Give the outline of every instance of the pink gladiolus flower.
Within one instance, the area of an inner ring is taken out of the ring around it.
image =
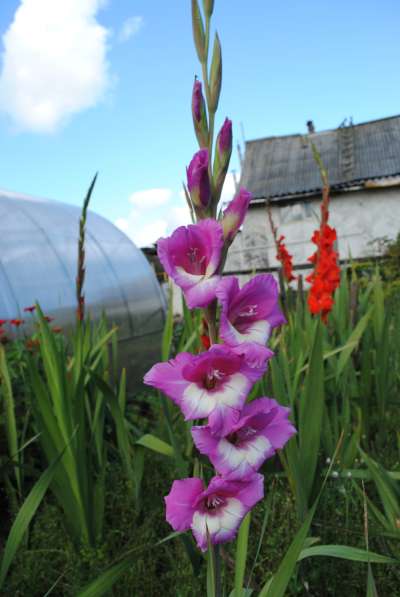
[[[221,156],[221,162],[225,161],[222,158],[223,154],[228,153],[230,157],[232,149],[232,121],[226,118],[217,137],[216,145],[219,152]]]
[[[280,309],[278,301],[278,286],[272,274],[261,274],[254,277],[240,289],[237,278],[232,276],[224,278],[219,284],[216,291],[217,297],[222,306],[220,322],[220,337],[229,345],[234,346],[246,342],[255,342],[264,346],[270,335],[272,328],[282,324],[286,321]]]
[[[231,242],[242,224],[245,218],[252,195],[248,191],[243,188],[241,188],[239,192],[229,204],[225,210],[221,221],[224,233],[224,238]]]
[[[204,552],[208,546],[207,530],[212,544],[222,543],[233,539],[244,517],[258,501],[262,499],[264,494],[263,475],[255,474],[244,481],[229,481],[217,476],[210,481],[208,488],[204,489],[203,481],[197,477],[174,481],[170,493],[165,497],[166,507],[166,518],[174,530],[179,531],[192,530],[199,548]]]
[[[209,156],[208,149],[205,148],[198,151],[193,157],[187,169],[187,184],[193,204],[198,207],[207,208],[211,198],[211,189],[208,169],[209,161]]]
[[[262,465],[266,459],[271,457],[277,450],[282,448],[285,444],[296,431],[288,419],[289,409],[281,406],[274,399],[260,398],[248,404],[243,408],[240,419],[230,430],[227,436],[219,438],[214,436],[208,426],[196,426],[192,428],[192,435],[196,446],[201,453],[207,455],[217,471],[227,479],[239,480],[255,473]]]
[[[202,92],[202,86],[199,80],[195,79],[192,94],[192,114],[194,127],[197,139],[201,148],[204,148],[208,146],[208,128],[205,101]]]
[[[215,291],[221,276],[217,273],[220,262],[223,239],[222,226],[213,219],[204,219],[197,224],[177,228],[170,237],[159,239],[157,246],[159,258],[166,272],[183,290],[187,304],[190,309],[197,307],[206,307],[215,297]]]
[[[199,80],[195,79],[193,88],[192,97],[192,109],[193,119],[197,122],[201,122],[204,100],[202,93],[202,85]]]
[[[168,396],[179,406],[187,420],[199,419],[208,417],[208,424],[212,432],[220,436],[225,436],[239,419],[241,410],[252,385],[262,376],[266,369],[266,362],[257,367],[252,367],[247,364],[244,356],[239,356],[224,345],[213,345],[209,350],[198,355],[194,355],[190,353],[180,353],[172,360],[154,365],[144,377],[144,382],[162,391]]]

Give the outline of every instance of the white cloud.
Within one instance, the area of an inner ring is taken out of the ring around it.
[[[168,189],[152,189],[131,194],[129,201],[135,205],[126,217],[122,217],[115,220],[115,225],[128,235],[135,243],[138,247],[148,246],[153,244],[161,237],[171,234],[176,227],[191,223],[190,216],[187,206],[181,204],[181,200],[177,199],[175,204],[172,190]],[[150,196],[153,203],[151,206],[146,200]],[[164,194],[160,192],[156,193],[153,191],[164,191]],[[156,196],[161,203],[157,203]],[[142,209],[145,207],[153,209]]]
[[[161,187],[152,189],[143,190],[132,193],[129,198],[129,203],[133,206],[126,217],[121,217],[115,220],[115,225],[131,238],[137,246],[142,247],[152,245],[161,237],[170,235],[178,226],[187,225],[191,223],[189,211],[182,189],[175,193],[170,189]],[[234,196],[235,192],[234,175],[228,172],[224,185],[221,197],[221,205],[224,209],[226,205]]]
[[[154,188],[135,192],[129,197],[129,201],[136,207],[143,209],[153,209],[154,207],[158,207],[167,203],[171,199],[172,195],[172,190],[167,188]]]
[[[0,109],[9,115],[19,128],[39,132],[52,132],[70,116],[97,103],[103,96],[109,86],[110,80],[106,58],[108,30],[96,21],[97,11],[104,5],[104,0],[21,0],[13,21],[3,36],[4,47],[2,69],[0,76]]]
[[[134,16],[128,18],[124,21],[118,34],[117,38],[120,43],[123,43],[127,41],[132,37],[137,34],[143,25],[143,18],[140,16]]]
[[[223,206],[233,198],[235,194],[235,180],[234,176],[232,172],[228,172],[226,176],[222,190],[220,201],[222,206]],[[236,173],[237,181],[239,177]]]

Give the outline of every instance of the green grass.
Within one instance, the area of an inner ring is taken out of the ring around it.
[[[127,573],[118,581],[112,593],[115,597],[148,597],[158,595],[176,597],[204,597],[205,566],[197,578],[192,577],[192,569],[181,541],[177,538],[157,547],[152,547],[172,531],[165,521],[163,497],[169,490],[175,474],[168,459],[146,450],[140,509],[129,493],[121,466],[116,459],[107,467],[104,541],[100,546],[76,552],[63,525],[63,515],[51,494],[48,494],[32,525],[27,542],[19,551],[10,571],[2,595],[17,597],[43,597],[56,582],[52,595],[72,597],[90,580],[96,577],[128,551],[139,548]],[[272,572],[276,570],[298,527],[295,504],[286,480],[276,474],[280,466],[277,460],[269,463],[266,469],[266,494],[273,492],[270,514],[258,561],[254,569],[251,586],[259,590]],[[363,505],[349,478],[331,478],[324,492],[312,526],[312,536],[320,538],[321,544],[338,543],[364,548]],[[290,583],[288,595],[327,597],[345,594],[349,597],[365,595],[367,565],[330,558],[315,558],[301,562],[297,575]],[[395,595],[400,582],[394,566],[374,565],[373,570],[379,595]],[[264,518],[266,500],[254,509],[250,526],[248,563],[252,562],[257,548],[259,534]],[[235,543],[223,546],[222,555],[225,562],[225,575],[229,588],[233,588]],[[370,520],[370,550],[388,554],[387,545],[377,534]],[[398,457],[393,451],[394,443],[389,441],[385,460],[392,466]],[[143,428],[145,420],[136,412],[137,423]],[[367,490],[372,498],[373,484],[366,484]],[[150,411],[158,409],[155,399]]]

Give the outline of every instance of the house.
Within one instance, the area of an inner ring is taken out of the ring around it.
[[[337,246],[341,260],[375,257],[382,252],[382,238],[395,238],[400,231],[400,115],[355,125],[351,122],[332,130],[316,132],[310,121],[308,133],[258,139],[246,142],[240,185],[252,192],[253,198],[241,232],[236,238],[230,250],[225,271],[239,273],[245,277],[254,271],[273,271],[279,264],[276,259],[276,252],[265,203],[270,203],[273,220],[278,232],[286,237],[286,244],[297,269],[307,269],[307,259],[315,249],[310,240],[313,232],[319,225],[319,210],[322,188],[320,173],[312,154],[310,140],[317,148],[328,173],[331,190],[330,223],[336,228],[338,237]]]

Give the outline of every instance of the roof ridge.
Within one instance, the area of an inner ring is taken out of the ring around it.
[[[384,121],[400,119],[400,114],[396,114],[398,115],[394,115],[362,122],[356,124],[353,122],[349,125],[343,126],[339,126],[335,128],[326,129],[312,133],[311,134],[306,132],[302,133],[291,133],[283,135],[278,135],[266,136],[254,139],[246,140],[245,145],[249,144],[256,143],[269,140],[279,139],[293,137],[307,137],[314,138],[321,135],[331,133],[338,130],[347,128],[351,126],[355,128],[364,126]]]

